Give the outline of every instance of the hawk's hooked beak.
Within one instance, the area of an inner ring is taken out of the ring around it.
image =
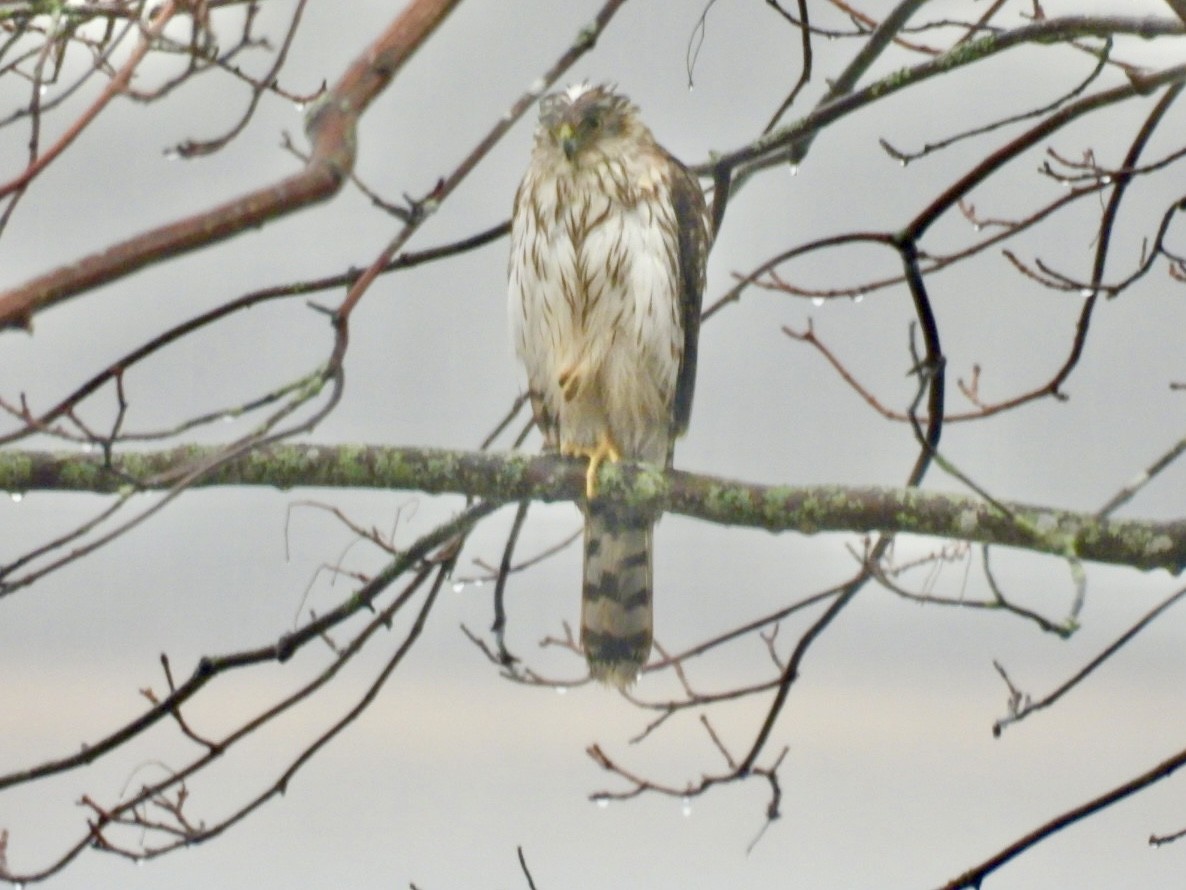
[[[577,147],[577,143],[575,131],[572,125],[567,122],[563,122],[558,127],[555,133],[557,139],[562,148],[567,159],[571,161],[576,153]]]

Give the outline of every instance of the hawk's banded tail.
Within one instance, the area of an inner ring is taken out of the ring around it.
[[[584,541],[584,572],[581,623],[581,643],[592,677],[620,688],[625,688],[633,683],[650,654],[653,632],[651,545],[653,518],[592,501],[587,507]]]

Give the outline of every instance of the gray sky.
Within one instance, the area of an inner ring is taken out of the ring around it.
[[[911,604],[871,586],[813,648],[768,750],[790,749],[782,770],[783,816],[747,856],[762,823],[767,790],[757,783],[729,786],[690,802],[654,797],[598,808],[586,796],[615,785],[583,753],[594,740],[631,768],[677,785],[723,766],[700,725],[687,716],[632,747],[647,718],[603,688],[532,689],[504,682],[458,630],[490,625],[489,586],[445,591],[418,646],[367,713],[298,775],[285,795],[215,842],[141,866],[87,853],[53,886],[194,887],[524,887],[514,849],[523,846],[538,887],[924,887],[940,884],[1040,823],[1144,770],[1182,747],[1186,734],[1178,678],[1186,618],[1172,611],[1054,709],[990,737],[1007,697],[992,660],[1035,696],[1054,689],[1177,585],[1167,576],[1090,565],[1082,630],[1064,642],[1012,616]],[[315,498],[410,541],[461,503],[414,494],[211,490],[190,494],[103,551],[0,603],[0,773],[68,753],[142,710],[141,687],[161,689],[160,651],[187,677],[197,657],[265,644],[292,627],[302,609],[329,610],[351,587],[317,569],[337,562],[367,572],[383,562],[325,513],[293,504]],[[812,350],[779,332],[808,323],[886,403],[900,410],[910,402],[907,292],[897,287],[823,305],[756,289],[704,326],[692,429],[675,453],[678,467],[762,482],[901,485],[917,450],[908,428],[877,417]],[[756,264],[790,245],[853,229],[896,229],[1016,127],[901,167],[878,147],[879,136],[904,149],[1052,101],[1089,73],[1090,58],[1063,47],[1021,49],[954,78],[906,91],[824,131],[797,173],[771,171],[737,195],[711,258],[707,304]],[[1181,341],[1186,304],[1162,265],[1138,286],[1100,307],[1085,357],[1065,389],[1072,396],[945,431],[944,453],[997,498],[1093,510],[1182,436]],[[116,102],[34,186],[0,242],[0,274],[7,285],[297,169],[278,141],[303,125],[291,102],[267,99],[246,132],[218,155],[186,162],[166,158],[169,145],[225,130],[247,98],[212,76],[153,106]],[[314,440],[475,448],[521,387],[505,331],[505,241],[456,260],[380,279],[354,316],[345,397]],[[34,336],[7,334],[0,345],[0,393],[44,406],[159,330],[253,288],[366,266],[399,227],[349,189],[329,204],[205,252],[150,269],[38,317]],[[513,0],[463,4],[368,113],[360,132],[359,176],[384,196],[427,193],[560,52],[599,4]],[[730,0],[711,7],[690,91],[685,61],[702,7],[680,2],[627,3],[598,45],[566,78],[614,81],[637,102],[659,140],[690,164],[754,139],[799,72],[799,39],[763,2]],[[674,651],[849,577],[856,535],[774,536],[666,516],[656,532],[657,640]],[[953,384],[981,365],[981,392],[990,402],[1044,382],[1064,359],[1083,297],[1038,288],[994,251],[929,281],[949,360],[949,411],[968,408]],[[325,318],[295,301],[263,307],[183,343],[129,376],[130,428],[149,429],[246,399],[316,367],[330,344]],[[1149,850],[1146,837],[1186,826],[1181,789],[1171,781],[1038,847],[991,879],[995,886],[1168,886],[1185,849]],[[12,869],[38,868],[78,834],[82,792],[107,801],[194,753],[167,725],[110,762],[0,795]],[[356,700],[398,640],[384,636],[322,696],[192,785],[191,813],[213,821],[239,803]],[[1060,192],[1036,172],[1044,147],[1117,165],[1152,100],[1140,100],[1081,123],[1041,145],[971,197],[983,217],[1019,218]],[[534,643],[578,616],[580,552],[573,548],[512,581],[510,643],[552,676],[577,679],[584,664]],[[396,3],[311,4],[281,83],[297,93],[333,81],[391,16]],[[505,219],[530,146],[534,114],[517,126],[416,237],[412,250],[443,243]],[[214,736],[325,664],[309,649],[289,667],[220,678],[186,717]],[[0,501],[4,561],[102,508],[100,497],[34,494]],[[1063,561],[997,550],[992,565],[1009,595],[1058,621],[1075,592]],[[1021,258],[1043,257],[1070,276],[1088,277],[1099,204],[1092,198],[1017,243]],[[1174,175],[1133,185],[1108,278],[1126,273],[1177,191]],[[782,271],[802,285],[849,286],[897,271],[888,251],[822,253]],[[694,682],[709,691],[762,676],[767,653],[755,639],[692,664]],[[1141,518],[1181,517],[1186,469],[1176,465],[1122,512]],[[579,528],[574,506],[534,508],[519,552],[533,554]],[[806,110],[856,50],[856,42],[817,40],[814,83],[788,119]],[[744,752],[766,704],[750,701],[712,715],[726,744]],[[480,574],[472,560],[498,561],[509,509],[472,536],[457,575]],[[986,594],[976,558],[945,567],[930,589],[949,598]],[[1043,2],[1046,13],[1169,14],[1160,1]],[[923,242],[938,253],[969,241],[972,224],[952,213]],[[1121,45],[1125,59],[1165,65],[1181,42]],[[1176,108],[1147,152],[1154,159],[1180,146],[1182,109]],[[23,165],[25,131],[0,130],[6,177]],[[984,4],[935,1],[927,15],[969,17]],[[932,552],[940,542],[902,537],[898,561]],[[260,15],[277,41],[287,2],[272,0]],[[2,79],[0,114],[25,101],[22,85]],[[84,416],[109,423],[113,402],[97,398]],[[637,692],[658,699],[671,682],[648,677]],[[914,58],[892,52],[874,73],[886,73]],[[806,626],[802,618],[781,627],[784,643]],[[963,490],[936,470],[930,487]],[[1122,82],[1110,72],[1092,90]],[[817,2],[820,23],[838,19]]]

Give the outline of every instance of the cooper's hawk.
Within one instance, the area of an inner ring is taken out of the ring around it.
[[[587,457],[581,641],[592,677],[622,687],[632,683],[649,655],[653,630],[651,544],[654,517],[597,499],[597,474],[601,461],[625,459],[670,465],[675,439],[687,429],[693,393],[700,309],[711,226],[703,195],[695,178],[655,141],[630,101],[607,87],[582,84],[543,98],[531,162],[514,200],[509,271],[509,315],[516,352],[526,368],[534,416],[549,449]]]

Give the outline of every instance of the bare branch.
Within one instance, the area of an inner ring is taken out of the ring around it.
[[[257,227],[335,194],[352,171],[357,147],[354,132],[361,115],[460,0],[413,0],[371,47],[360,56],[323,99],[308,113],[307,130],[313,145],[310,161],[303,171],[195,216],[148,232],[28,282],[0,296],[0,331],[7,327],[31,328],[33,316],[39,311],[156,262],[202,247]],[[157,24],[162,29],[174,10],[173,2],[166,3]]]
[[[1000,736],[1005,728],[1024,719],[1031,713],[1051,706],[1084,680],[1166,610],[1186,596],[1186,588],[1182,588],[1155,607],[1066,681],[1048,695],[1036,701],[1027,695],[1018,697],[1015,689],[1002,668],[998,665],[998,670],[1011,688],[1013,705],[1011,705],[1009,715],[996,721],[993,726],[993,736]]]
[[[1186,763],[1186,750],[1176,754],[1144,773],[1085,803],[1058,816],[1020,838],[987,860],[943,885],[940,890],[960,890],[981,887],[985,878],[1019,855],[1064,829],[1169,776]]]

